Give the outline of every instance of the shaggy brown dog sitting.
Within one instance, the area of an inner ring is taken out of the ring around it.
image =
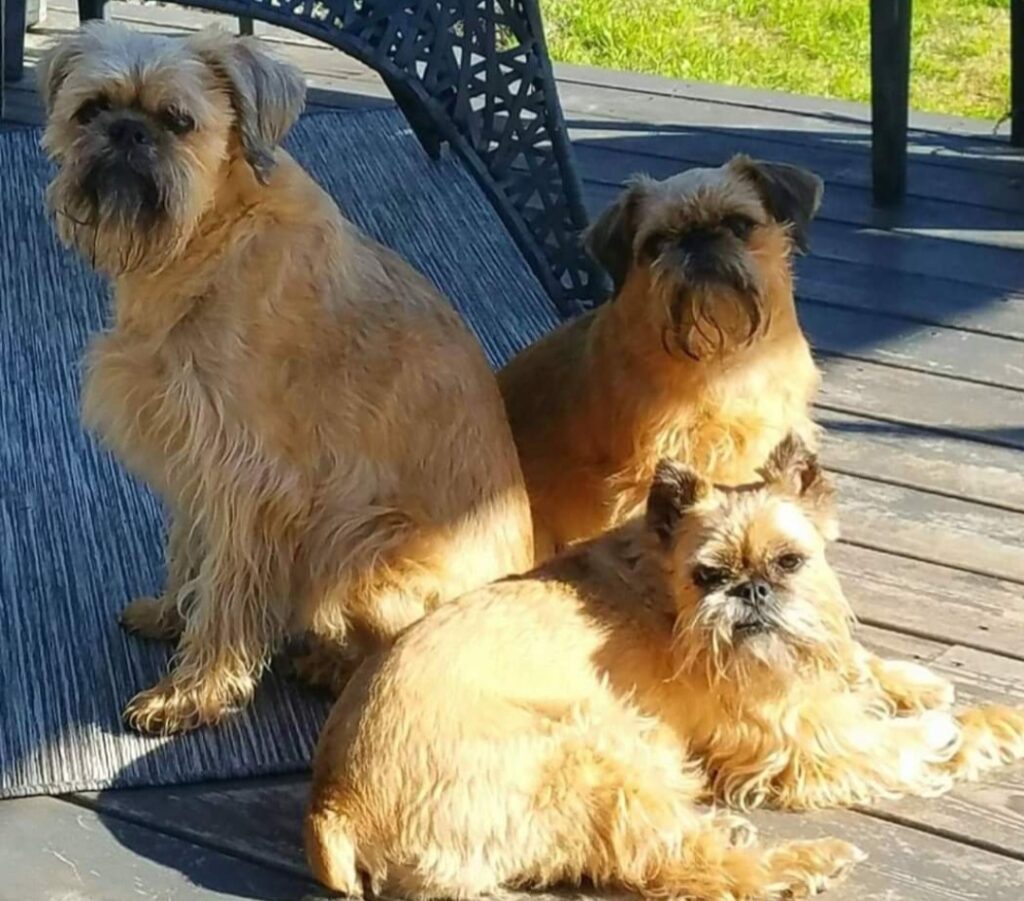
[[[775,450],[760,482],[732,489],[716,489],[687,467],[666,461],[657,468],[645,516],[571,550],[528,575],[489,585],[433,613],[404,634],[389,653],[361,667],[334,708],[317,750],[307,833],[309,859],[316,875],[331,888],[358,894],[365,875],[373,889],[419,898],[465,898],[504,886],[538,886],[586,878],[660,897],[732,899],[814,891],[857,859],[856,849],[835,840],[764,848],[733,845],[740,822],[698,812],[693,802],[707,793],[743,805],[766,803],[795,808],[853,804],[884,794],[935,793],[994,764],[1024,755],[1024,715],[1004,708],[898,714],[898,710],[942,705],[952,697],[949,685],[920,666],[876,659],[851,635],[851,612],[824,554],[832,518],[830,491],[813,457],[794,438]]]
[[[514,358],[499,375],[533,508],[537,557],[544,558],[572,541],[595,536],[623,521],[643,503],[657,460],[666,456],[684,461],[718,484],[737,484],[751,480],[772,447],[793,429],[813,444],[814,430],[808,410],[820,380],[795,314],[790,258],[793,246],[804,247],[807,228],[821,201],[822,181],[805,170],[738,157],[719,169],[692,169],[660,183],[646,178],[635,180],[585,235],[589,250],[614,278],[615,297],[608,303],[553,332]]]
[[[44,144],[61,167],[47,193],[60,236],[115,283],[114,324],[89,349],[83,405],[85,422],[137,473],[161,493],[171,512],[167,585],[161,598],[137,600],[124,611],[125,626],[146,636],[180,639],[171,674],[129,704],[125,718],[138,729],[168,732],[210,723],[251,695],[261,669],[288,633],[305,630],[353,653],[381,646],[432,606],[530,564],[533,547],[528,502],[500,394],[481,350],[447,302],[415,270],[360,232],[278,144],[303,108],[304,86],[299,72],[266,56],[258,43],[210,32],[179,40],[96,23],[58,45],[43,65],[40,82],[50,114]]]

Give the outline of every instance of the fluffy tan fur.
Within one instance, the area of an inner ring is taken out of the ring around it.
[[[851,613],[824,555],[832,515],[829,488],[804,445],[792,438],[776,449],[757,484],[718,490],[683,465],[663,462],[655,475],[645,516],[565,553],[529,574],[487,586],[427,616],[402,636],[390,652],[362,666],[334,708],[317,750],[306,833],[309,861],[318,878],[333,888],[358,895],[365,877],[372,889],[418,898],[466,898],[504,886],[539,886],[585,878],[651,895],[726,899],[808,893],[824,886],[859,857],[855,849],[835,840],[760,848],[738,818],[699,812],[693,802],[707,794],[740,805],[773,804],[793,808],[845,805],[887,794],[940,792],[953,781],[1024,754],[1024,714],[999,707],[951,713],[949,685],[920,666],[877,659],[853,639]]]
[[[498,577],[528,568],[533,554],[528,502],[497,385],[475,340],[428,281],[347,221],[330,198],[277,144],[302,107],[303,87],[299,73],[265,56],[257,43],[209,32],[180,41],[98,24],[58,45],[44,67],[42,80],[50,114],[44,143],[61,166],[48,195],[61,236],[114,280],[114,322],[88,350],[83,418],[124,463],[162,494],[171,512],[167,586],[161,598],[137,600],[124,611],[124,625],[147,636],[180,639],[170,675],[129,703],[126,720],[145,731],[174,731],[216,721],[230,706],[246,702],[267,659],[288,633],[310,630],[333,647],[344,644],[354,653],[378,647],[434,606]],[[111,145],[119,121],[144,130],[145,141],[127,151]]]
[[[532,503],[538,560],[574,541],[595,536],[627,519],[642,505],[657,461],[665,456],[685,461],[717,483],[737,484],[750,480],[770,449],[790,431],[799,431],[810,444],[816,434],[808,411],[820,379],[795,314],[790,255],[820,203],[821,181],[803,170],[737,158],[719,169],[694,169],[659,183],[644,178],[632,184],[589,230],[587,246],[616,279],[616,296],[608,303],[553,332],[515,357],[498,375]]]

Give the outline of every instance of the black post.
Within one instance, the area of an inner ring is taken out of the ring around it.
[[[81,22],[94,19],[101,19],[106,18],[105,5],[106,0],[78,0],[78,5],[79,17]]]
[[[905,193],[906,181],[907,136],[909,92],[911,17],[911,0],[871,0],[870,15],[871,27],[872,127],[872,158],[874,199],[878,205],[891,205],[899,202]]]
[[[1011,143],[1016,146],[1024,146],[1024,0],[1011,0],[1010,7],[1011,21],[1010,25],[1011,57],[1010,61],[1011,73]]]
[[[1,78],[5,81],[17,81],[23,76],[23,62],[26,25],[26,0],[0,0],[2,11],[0,18],[0,37],[3,45]]]

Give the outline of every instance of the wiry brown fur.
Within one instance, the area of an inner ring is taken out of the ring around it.
[[[129,467],[161,493],[171,512],[167,587],[161,598],[138,600],[124,611],[125,626],[150,637],[181,638],[170,675],[131,701],[125,717],[143,731],[173,731],[216,721],[230,706],[247,700],[268,657],[288,633],[310,630],[332,646],[347,644],[355,653],[384,644],[425,611],[480,584],[530,566],[532,547],[528,503],[500,396],[481,350],[451,308],[422,276],[345,220],[332,200],[277,144],[302,107],[302,81],[296,71],[265,56],[257,43],[210,32],[180,41],[98,24],[56,47],[42,73],[50,116],[44,144],[62,166],[48,194],[60,234],[115,281],[114,322],[87,351],[83,420]],[[109,147],[105,129],[120,116],[144,124],[153,146],[134,161],[157,191],[84,191],[92,166],[125,164]],[[160,130],[169,103],[193,116],[195,129],[180,135]],[[83,121],[80,105],[100,95],[107,108]]]
[[[666,456],[682,460],[716,483],[738,484],[751,480],[770,449],[788,432],[798,430],[810,444],[816,434],[808,411],[820,379],[795,314],[790,256],[820,201],[821,182],[808,172],[737,158],[719,169],[693,169],[662,182],[637,179],[588,231],[588,246],[614,277],[616,293],[612,301],[551,333],[515,357],[498,375],[531,498],[538,560],[572,542],[597,535],[625,520],[642,505],[657,461]],[[749,234],[736,236],[728,228],[738,218],[749,226]],[[698,232],[710,240],[696,248],[686,240]]]
[[[363,665],[336,704],[318,745],[306,832],[308,858],[317,877],[331,888],[358,895],[365,877],[372,889],[418,898],[466,898],[504,886],[537,886],[586,879],[655,896],[727,899],[819,890],[859,857],[855,849],[836,840],[764,848],[756,845],[741,818],[699,812],[693,802],[707,794],[745,807],[765,803],[794,808],[845,805],[892,793],[935,793],[990,766],[1024,755],[1024,714],[999,707],[952,713],[950,685],[921,667],[877,658],[855,642],[850,611],[824,555],[831,515],[829,487],[803,443],[793,437],[776,449],[759,482],[733,489],[716,489],[690,468],[665,461],[657,469],[645,515],[528,573],[482,588],[427,616],[403,635],[389,652]],[[760,578],[770,589],[757,609],[741,604],[742,592]]]

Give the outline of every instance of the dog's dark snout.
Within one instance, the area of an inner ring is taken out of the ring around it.
[[[772,587],[762,579],[752,579],[734,587],[729,593],[741,599],[747,604],[753,607],[759,607],[766,603],[772,596]]]
[[[680,247],[687,252],[691,254],[698,254],[709,251],[712,247],[717,239],[717,235],[710,231],[702,229],[698,229],[687,232],[680,237]]]
[[[147,146],[152,143],[152,136],[146,124],[137,118],[126,117],[113,121],[108,128],[108,134],[111,140],[115,145],[124,149]]]

